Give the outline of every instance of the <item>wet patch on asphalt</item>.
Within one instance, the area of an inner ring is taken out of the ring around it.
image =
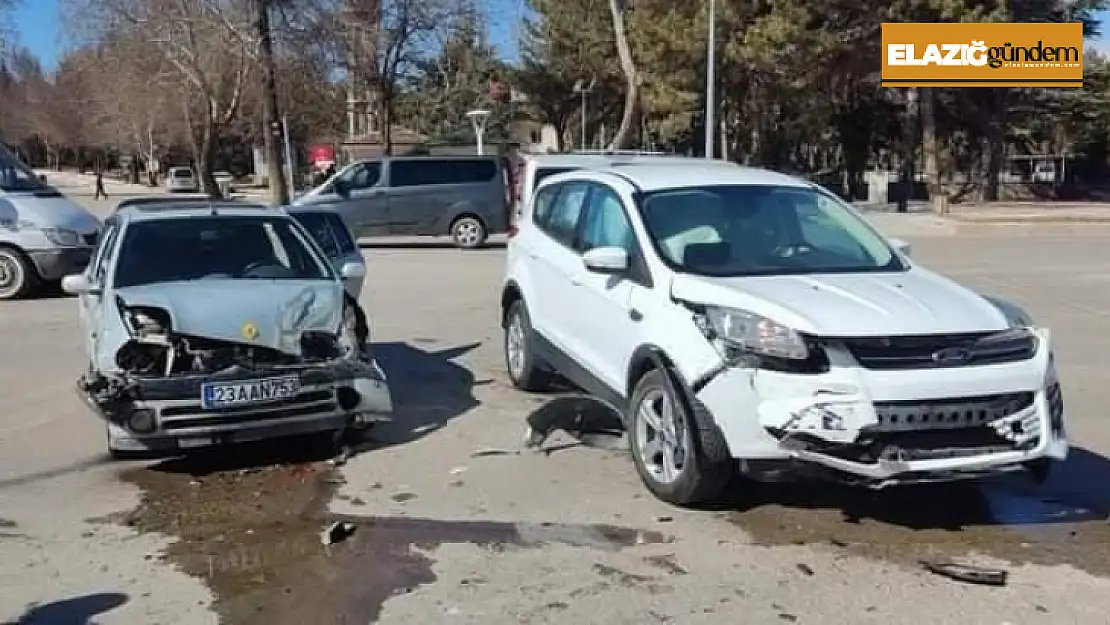
[[[217,597],[214,608],[226,622],[250,625],[314,622],[363,624],[376,621],[386,600],[435,581],[434,561],[427,552],[447,543],[466,543],[497,551],[561,544],[613,551],[637,545],[667,543],[674,539],[661,533],[604,525],[529,524],[476,521],[448,521],[402,517],[367,517],[328,514],[327,506],[341,480],[324,455],[298,450],[299,458],[273,461],[273,444],[255,446],[271,458],[266,462],[241,451],[235,455],[239,465],[227,465],[229,454],[195,456],[122,472],[121,479],[140,488],[142,501],[134,511],[111,518],[142,532],[164,533],[173,540],[165,554],[152,554],[205,581]],[[345,531],[329,533],[342,538],[330,545],[327,529],[339,525]]]
[[[874,491],[817,481],[778,483],[754,483],[741,479],[732,491],[724,517],[744,530],[757,545],[823,545],[868,557],[917,566],[921,560],[965,559],[974,553],[1018,564],[1069,565],[1098,576],[1110,577],[1110,528],[1106,506],[1099,500],[1051,482],[1040,488],[1016,476],[982,481],[906,486]]]

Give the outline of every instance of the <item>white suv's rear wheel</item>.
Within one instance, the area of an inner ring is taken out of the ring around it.
[[[544,391],[550,384],[551,374],[542,367],[533,354],[533,333],[527,310],[522,300],[517,300],[511,304],[506,316],[504,339],[504,349],[506,368],[511,381],[516,388],[528,391]]]
[[[654,369],[643,376],[634,389],[629,407],[631,413],[628,419],[634,463],[645,485],[659,499],[679,506],[711,501],[720,497],[732,473],[732,460],[713,460],[722,456],[721,449],[707,449],[705,445],[723,445],[723,441],[716,440],[717,432],[710,430],[703,432],[702,428],[710,425],[711,416],[707,414],[690,414],[681,399],[673,396],[663,370]]]

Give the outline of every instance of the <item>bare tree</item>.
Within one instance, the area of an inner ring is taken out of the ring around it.
[[[350,79],[376,92],[381,120],[382,141],[387,155],[392,153],[392,134],[396,111],[397,98],[402,79],[436,48],[437,34],[450,24],[450,7],[442,0],[338,0],[339,4],[333,14],[336,20],[336,32],[344,32],[348,35],[336,41],[348,59],[347,68]]]
[[[204,191],[211,196],[219,197],[220,192],[213,175],[213,170],[217,146],[224,130],[237,116],[253,64],[250,49],[229,41],[224,22],[231,22],[246,30],[250,22],[250,9],[238,0],[84,0],[87,14],[98,18],[102,33],[110,35],[136,31],[147,36],[147,53],[157,54],[166,61],[178,84],[179,107],[188,132],[188,139]],[[219,20],[213,14],[213,5],[220,9]]]
[[[625,98],[620,126],[609,144],[609,150],[620,149],[625,143],[631,128],[637,100],[638,78],[627,36],[623,15],[623,8],[620,0],[609,0],[612,23],[620,65],[626,83]]]

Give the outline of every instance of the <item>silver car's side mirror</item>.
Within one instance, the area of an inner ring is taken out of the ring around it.
[[[912,247],[909,242],[898,238],[891,238],[889,241],[894,248],[901,254],[907,257],[911,256]]]

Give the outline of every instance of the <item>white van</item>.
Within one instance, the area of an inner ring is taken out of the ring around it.
[[[59,282],[65,275],[80,273],[88,263],[102,223],[93,215],[61,194],[58,190],[48,185],[5,146],[0,143],[0,300],[16,299],[28,295],[38,286]]]

